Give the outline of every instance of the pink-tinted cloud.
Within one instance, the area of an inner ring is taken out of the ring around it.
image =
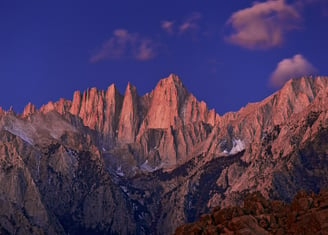
[[[148,60],[154,58],[157,54],[157,44],[150,39],[143,37],[136,33],[131,33],[124,29],[117,29],[113,31],[113,35],[106,41],[105,41],[100,49],[99,49],[91,56],[90,61],[91,63],[95,63],[102,60],[109,59],[119,59],[129,57],[131,57],[137,60],[143,60],[141,61]]]
[[[184,33],[190,31],[194,31],[199,29],[199,20],[200,20],[202,16],[199,12],[195,12],[191,14],[191,16],[186,19],[179,27],[179,33]]]
[[[173,34],[174,32],[174,21],[165,20],[161,22],[161,28],[165,31],[170,34]]]
[[[300,54],[296,54],[291,58],[286,58],[279,62],[275,70],[272,74],[270,80],[270,84],[274,87],[279,87],[283,85],[286,81],[292,78],[303,76],[305,76],[316,72],[318,70]]]
[[[197,12],[193,12],[192,14],[183,21],[178,23],[173,22],[175,21],[166,20],[162,21],[161,24],[161,28],[166,32],[172,35],[175,34],[179,34],[181,35],[187,33],[193,33],[197,32],[200,28],[199,22],[202,17],[201,13]]]
[[[252,6],[248,8],[240,10],[232,14],[232,16],[228,19],[227,24],[232,29],[231,34],[226,37],[226,41],[249,49],[268,48],[280,45],[284,40],[285,34],[289,31],[299,28],[299,23],[302,19],[296,7],[288,4],[283,0],[269,0],[265,2],[254,2]]]
[[[157,54],[157,48],[151,39],[144,39],[139,41],[138,41],[133,48],[133,53],[134,57],[138,60],[142,60],[143,61],[148,60],[154,58]]]

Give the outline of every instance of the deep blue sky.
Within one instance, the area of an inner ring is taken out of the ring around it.
[[[122,94],[128,81],[136,86],[140,95],[151,90],[159,79],[173,73],[179,75],[185,85],[199,100],[203,100],[220,114],[230,111],[235,111],[250,102],[258,101],[274,92],[289,77],[307,73],[324,75],[328,75],[328,0],[297,0],[293,1],[273,0],[253,2],[244,0],[224,1],[213,0],[199,1],[186,0],[182,1],[123,1],[60,1],[26,1],[2,0],[0,6],[0,106],[7,110],[11,105],[19,113],[29,101],[38,107],[50,100],[55,101],[62,97],[71,99],[74,90],[84,90],[89,87],[105,88],[115,82]]]

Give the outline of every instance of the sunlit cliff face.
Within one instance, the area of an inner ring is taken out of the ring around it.
[[[0,225],[11,234],[18,228],[22,233],[43,233],[52,234],[73,233],[106,233],[171,234],[179,224],[193,221],[216,206],[224,207],[239,204],[247,192],[260,191],[264,197],[289,201],[299,189],[318,191],[328,183],[327,167],[328,109],[327,89],[328,78],[324,77],[292,79],[278,91],[260,102],[249,104],[237,112],[232,112],[220,116],[190,94],[176,75],[171,75],[167,78],[160,80],[154,90],[142,96],[138,94],[136,88],[129,83],[122,96],[112,84],[106,91],[91,88],[84,92],[75,92],[72,101],[63,99],[49,103],[38,109],[29,103],[22,114],[15,114],[12,110],[0,112],[0,166],[2,170],[0,176],[0,204],[4,209],[0,211]]]

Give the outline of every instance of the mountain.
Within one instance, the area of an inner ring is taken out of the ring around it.
[[[258,190],[266,198],[289,202],[299,189],[310,190],[316,193],[328,186],[328,143],[328,77],[305,77],[290,80],[278,91],[262,101],[249,104],[237,112],[220,116],[213,110],[209,110],[203,101],[198,101],[184,86],[178,76],[171,74],[168,78],[161,79],[152,91],[142,96],[138,94],[136,87],[129,83],[123,95],[111,84],[106,91],[91,88],[83,92],[75,91],[72,100],[61,99],[56,102],[50,102],[38,109],[30,102],[21,114],[0,109],[0,228],[1,234],[169,234],[182,224],[195,221],[202,214],[217,206],[224,207],[241,204],[245,195]]]

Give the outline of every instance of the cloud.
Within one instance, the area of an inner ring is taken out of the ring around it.
[[[170,34],[173,34],[174,21],[171,21],[165,20],[161,22],[161,28],[165,31]]]
[[[200,20],[202,16],[199,12],[195,12],[191,14],[191,16],[186,19],[179,27],[179,33],[184,33],[190,31],[194,31],[199,29],[199,20]]]
[[[292,78],[309,75],[309,74],[314,73],[318,70],[308,61],[300,54],[296,54],[291,58],[286,58],[279,62],[275,70],[271,75],[270,80],[270,84],[274,87],[279,87],[283,85],[286,81]]]
[[[299,28],[299,23],[302,19],[296,6],[287,4],[284,0],[269,0],[265,2],[254,2],[252,6],[233,13],[227,22],[227,26],[231,28],[231,34],[224,39],[229,42],[249,49],[270,48],[280,45],[284,40],[285,34],[289,31]]]
[[[106,41],[105,41],[100,49],[96,50],[91,57],[90,60],[91,63],[95,63],[102,60],[111,59],[119,59],[129,57],[131,57],[137,60],[143,61],[148,60],[154,58],[157,54],[157,44],[150,39],[143,37],[136,33],[131,33],[124,29],[117,29],[113,31],[113,35]]]
[[[201,13],[197,12],[193,12],[191,15],[179,24],[175,24],[175,22],[174,21],[166,20],[161,21],[161,28],[165,31],[170,34],[180,34],[180,35],[192,32],[194,33],[198,31],[200,29],[199,22],[202,17]]]
[[[151,59],[155,57],[157,53],[155,44],[149,39],[144,39],[139,41],[137,46],[134,47],[133,51],[134,57],[138,60],[142,60],[142,61]]]

